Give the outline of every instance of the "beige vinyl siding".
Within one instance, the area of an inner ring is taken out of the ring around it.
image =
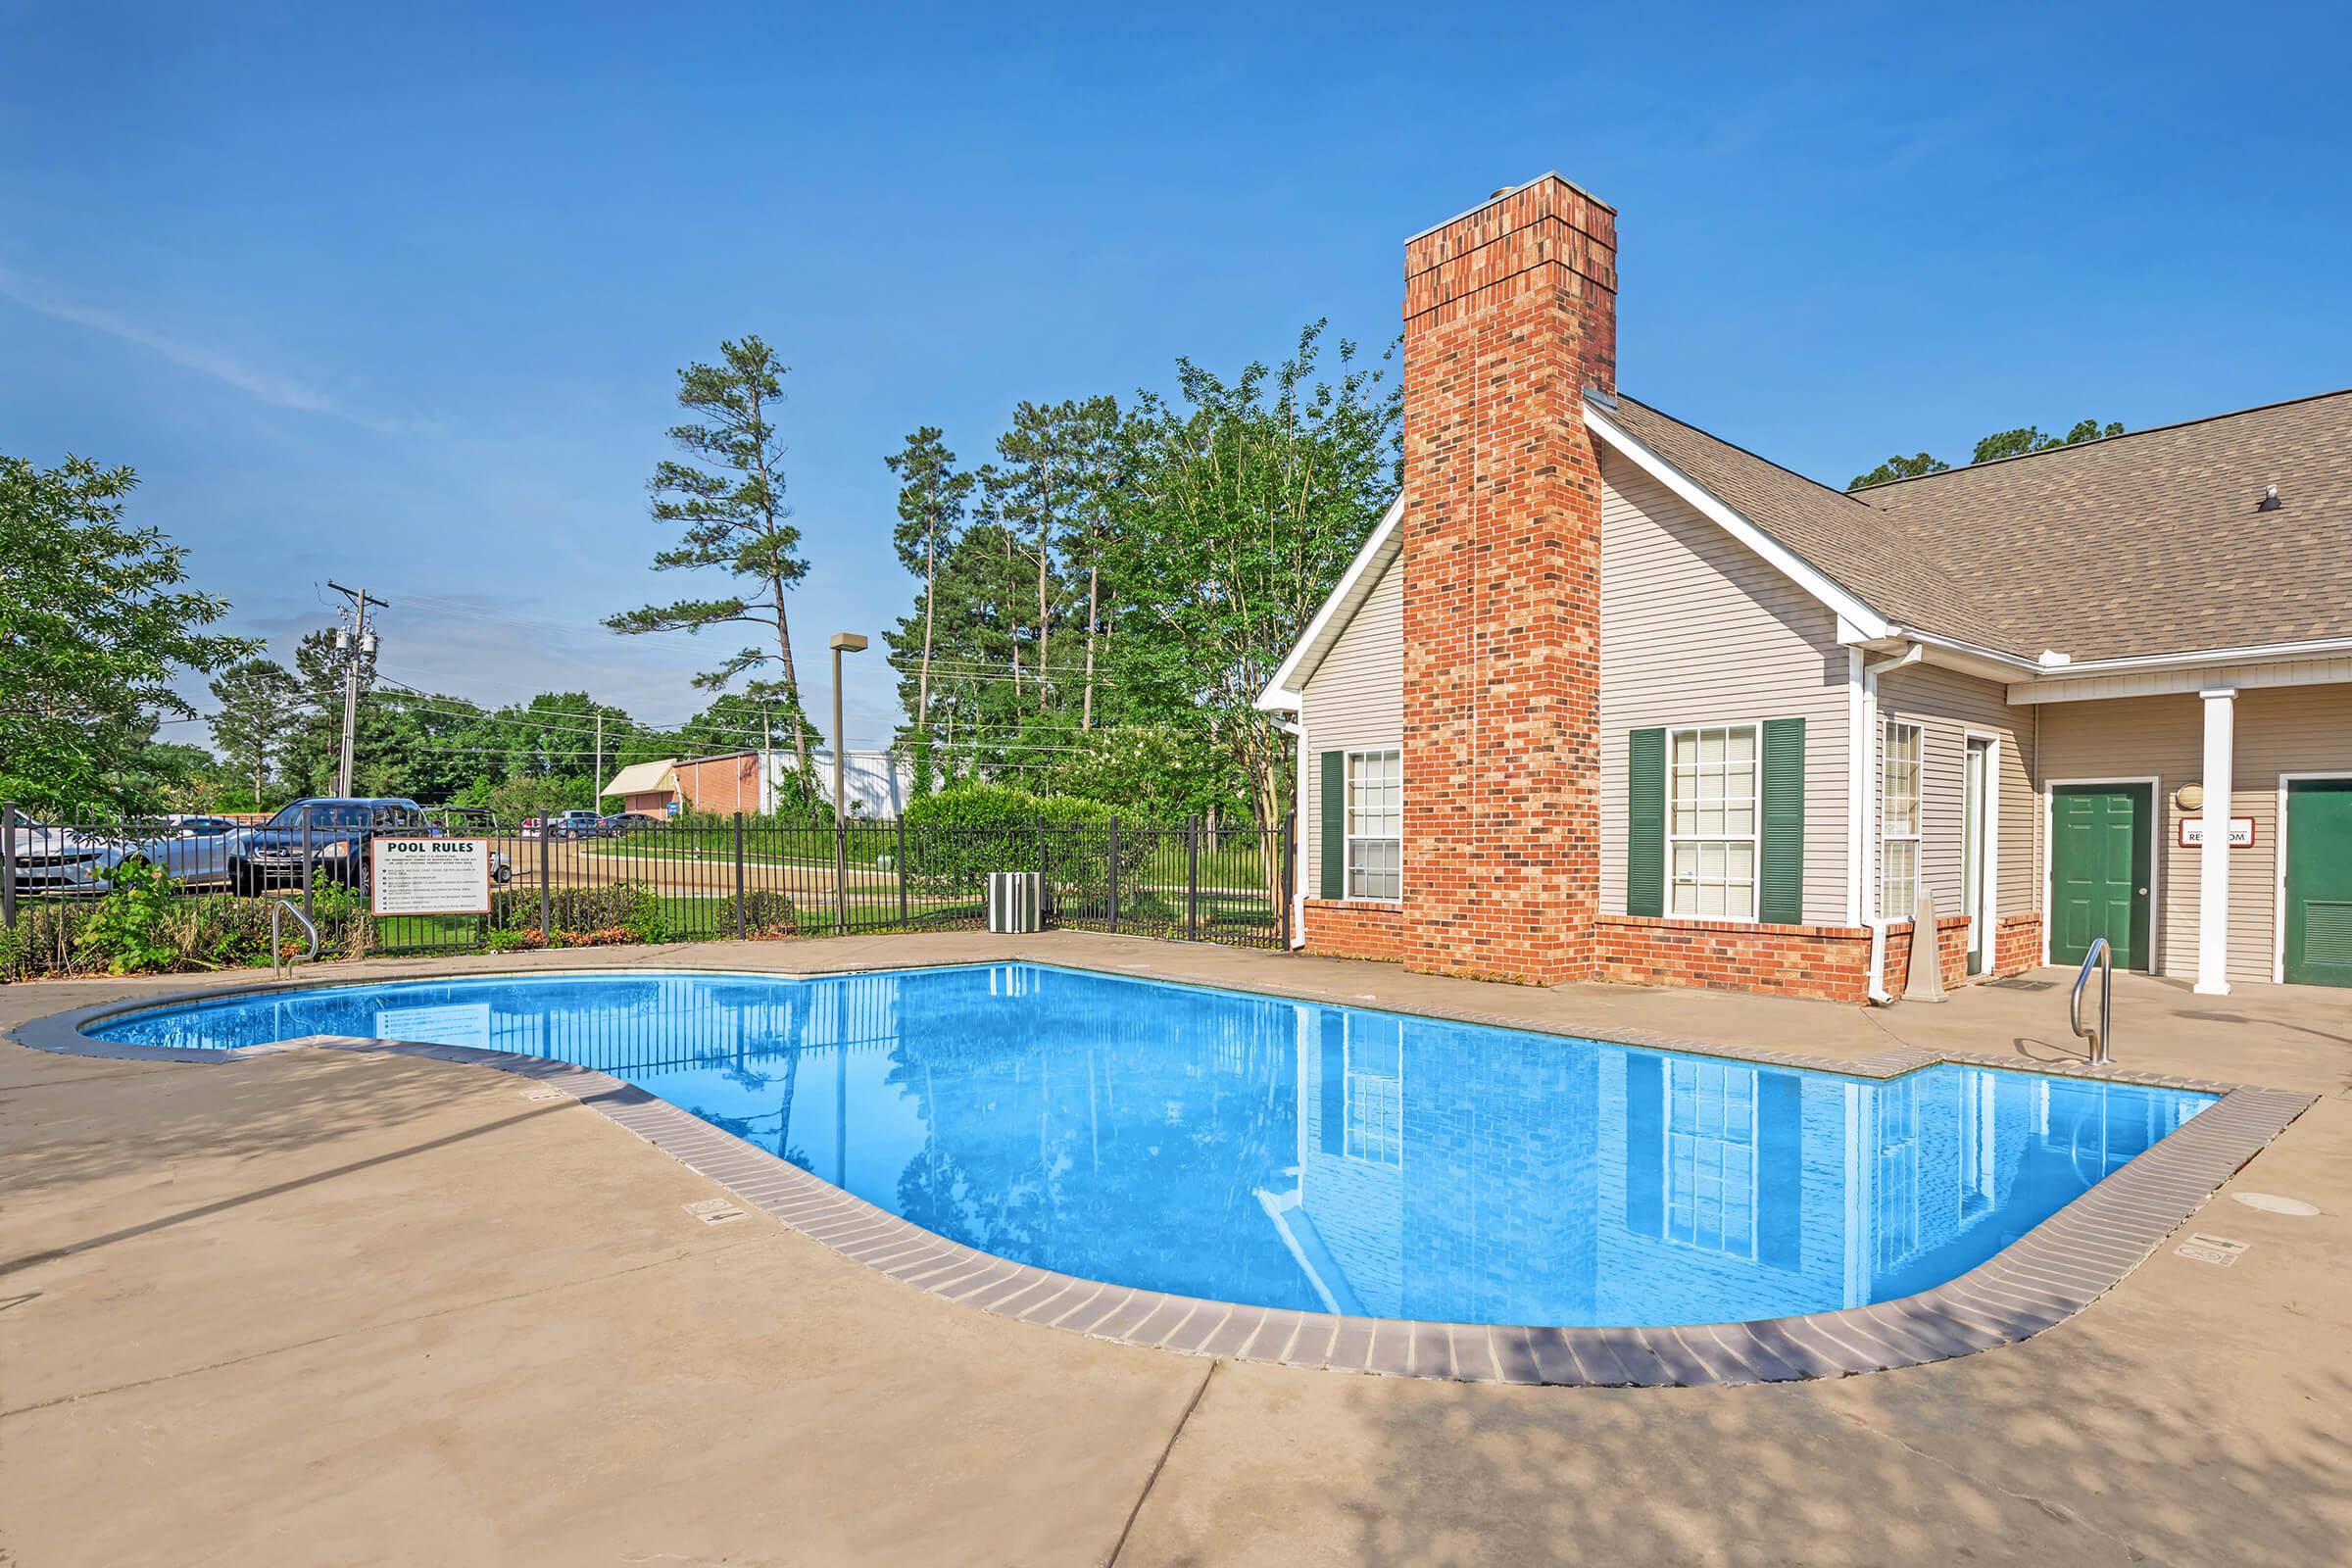
[[[1306,808],[1300,818],[1301,886],[1311,898],[1321,886],[1321,755],[1325,752],[1400,749],[1402,732],[1402,571],[1400,562],[1392,562],[1370,590],[1360,609],[1301,691],[1300,722],[1304,730]],[[1405,875],[1409,878],[1411,846],[1407,844]]]
[[[1878,677],[1880,718],[1920,724],[1923,747],[1922,886],[1934,894],[1940,915],[1959,914],[1963,908],[1962,884],[1966,743],[1971,733],[1993,736],[1999,741],[1994,916],[2038,911],[2040,897],[2039,841],[2041,813],[2034,783],[2033,746],[2036,710],[2007,704],[2004,685],[1940,667],[1918,663]],[[1874,814],[1871,896],[1875,905],[1878,850]],[[1886,918],[1908,918],[1911,910],[1881,910]],[[1875,751],[1871,788],[1878,788]]]
[[[2171,799],[2180,786],[2202,779],[2202,702],[2190,694],[2038,705],[2042,781],[2156,776],[2159,886],[2151,941],[2159,972],[2190,979],[2197,967],[2200,851],[2179,845],[2180,812]],[[2352,684],[2240,690],[2236,703],[2231,814],[2254,818],[2255,845],[2230,853],[2229,974],[2231,982],[2268,982],[2276,976],[2279,774],[2283,772],[2352,772]]]
[[[1713,523],[1616,454],[1603,452],[1600,682],[1601,813],[1601,908],[1621,914],[1626,906],[1628,736],[1633,729],[1801,717],[1806,720],[1805,919],[1814,924],[1846,920],[1846,811],[1848,754],[1848,651],[1837,642],[1835,615]]]

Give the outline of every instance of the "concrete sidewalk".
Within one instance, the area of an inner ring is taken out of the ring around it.
[[[413,1058],[304,1051],[228,1065],[123,1062],[0,1051],[0,1559],[22,1564],[260,1562],[1783,1562],[2001,1561],[2319,1563],[2352,1554],[2352,998],[2280,988],[2214,1000],[2135,977],[2118,981],[2117,1056],[2154,1070],[2297,1088],[2325,1097],[2230,1185],[2309,1200],[2324,1213],[2300,1219],[2215,1201],[2192,1224],[2252,1244],[2227,1270],[2161,1251],[2084,1314],[2025,1344],[1930,1367],[1826,1382],[1711,1390],[1509,1389],[1308,1372],[1139,1350],[990,1316],[900,1286],[763,1217],[709,1229],[681,1209],[717,1189],[582,1105],[529,1102],[511,1076]],[[2054,974],[1887,1012],[1693,993],[1476,986],[1363,964],[1066,934],[1014,941],[958,935],[536,955],[527,966],[819,969],[1012,956],[1383,1004],[1467,1006],[1536,1022],[1861,1056],[1905,1043],[2034,1056],[2071,1045]],[[111,996],[190,990],[185,978],[0,987],[0,1027]],[[514,956],[337,966],[318,978],[514,969]]]

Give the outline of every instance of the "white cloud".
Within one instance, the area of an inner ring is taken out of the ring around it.
[[[347,408],[325,391],[299,378],[247,363],[231,355],[172,337],[109,310],[62,299],[22,275],[0,268],[0,297],[54,319],[92,330],[148,351],[181,367],[225,383],[266,404],[290,411],[337,418],[380,433],[397,433],[398,425]]]

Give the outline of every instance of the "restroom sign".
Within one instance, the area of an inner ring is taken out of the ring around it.
[[[370,847],[372,912],[378,916],[452,913],[487,913],[490,908],[490,848],[487,839],[424,837],[376,838]]]
[[[2205,821],[2201,815],[2183,815],[2179,821],[2179,844],[2185,848],[2202,848],[2205,841]],[[2229,826],[2229,847],[2234,849],[2250,848],[2255,843],[2255,825],[2252,816],[2231,816]]]

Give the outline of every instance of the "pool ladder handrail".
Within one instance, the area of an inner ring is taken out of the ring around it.
[[[273,978],[285,978],[294,962],[316,960],[319,946],[319,934],[314,922],[288,900],[281,898],[272,901],[270,919],[270,945]],[[290,913],[308,935],[308,949],[299,959],[290,960],[284,957],[281,934],[283,915]]]
[[[2090,1042],[2089,1062],[2095,1065],[2110,1064],[2112,1060],[2110,1039],[2112,1008],[2112,951],[2107,939],[2101,936],[2093,938],[2072,990],[2071,1018],[2074,1034]],[[2099,969],[2102,980],[2097,1024],[2086,1028],[2082,1015],[2083,993],[2095,964]]]

